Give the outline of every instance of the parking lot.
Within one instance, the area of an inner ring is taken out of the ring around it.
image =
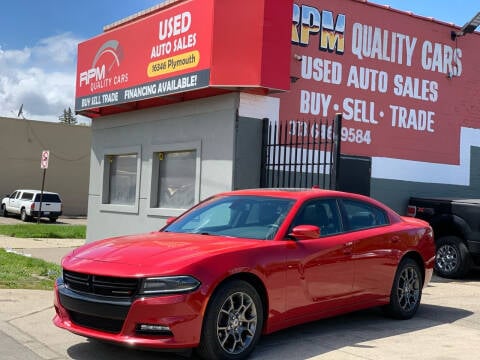
[[[402,321],[385,318],[380,309],[373,309],[311,323],[291,328],[262,338],[251,359],[344,359],[348,360],[371,359],[391,359],[406,360],[429,359],[433,360],[470,359],[478,359],[477,350],[480,336],[480,272],[476,271],[463,281],[449,281],[435,277],[433,282],[424,292],[422,304],[416,317],[410,320]],[[2,350],[2,359],[75,359],[79,360],[100,359],[110,360],[133,359],[179,360],[185,357],[175,354],[151,352],[125,348],[85,339],[56,328],[50,323],[54,313],[52,306],[52,293],[43,291],[13,290],[0,290],[0,346]]]
[[[416,316],[412,320],[400,321],[386,318],[380,309],[376,308],[294,327],[262,338],[251,359],[313,359],[378,360],[391,359],[406,360],[429,359],[433,360],[478,359],[477,348],[480,341],[480,270],[476,269],[464,280],[448,280],[434,276],[432,283],[424,290],[422,304]],[[75,359],[79,360],[102,359],[108,360],[137,359],[177,360],[184,359],[181,355],[168,353],[145,351],[102,343],[77,336],[56,328],[51,322],[54,312],[52,305],[53,294],[49,291],[9,290],[0,288],[0,344],[2,360]],[[59,218],[59,224],[85,224],[85,219]],[[20,223],[17,218],[0,218],[0,223]],[[32,248],[29,253],[35,254]],[[67,251],[53,248],[52,250]]]

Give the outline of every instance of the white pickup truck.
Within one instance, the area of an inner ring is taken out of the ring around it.
[[[11,214],[19,214],[22,221],[29,221],[33,218],[41,217],[45,217],[49,218],[50,222],[55,222],[62,213],[62,203],[59,194],[51,192],[43,192],[43,196],[40,190],[16,190],[11,194],[2,199],[1,208],[2,215],[5,217]],[[41,212],[40,209],[40,201],[41,203]]]

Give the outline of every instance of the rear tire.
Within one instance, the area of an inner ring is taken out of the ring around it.
[[[31,217],[26,214],[26,210],[23,208],[22,207],[20,217],[23,222],[27,222],[30,221]]]
[[[416,261],[410,258],[405,258],[399,263],[392,287],[390,297],[390,303],[384,307],[384,309],[388,315],[394,318],[404,320],[409,319],[414,316],[417,311],[420,304],[422,294],[423,282],[422,273],[420,267]]]
[[[439,276],[447,278],[460,278],[464,276],[469,272],[472,262],[470,255],[466,246],[459,237],[453,236],[440,237],[436,242],[436,249],[435,271]]]
[[[57,218],[49,218],[50,223],[55,223],[57,220]]]
[[[212,297],[208,306],[204,319],[200,343],[197,352],[200,357],[206,360],[236,360],[245,359],[253,350],[261,335],[263,326],[263,306],[261,298],[255,288],[247,282],[239,280],[234,280],[221,285]]]

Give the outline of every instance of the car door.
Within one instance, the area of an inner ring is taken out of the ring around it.
[[[371,204],[357,200],[343,199],[341,202],[341,208],[344,213],[344,219],[345,229],[352,238],[353,244],[352,258],[354,266],[354,280],[353,284],[354,292],[357,301],[371,301],[377,298],[381,298],[389,295],[398,262],[398,253],[395,248],[395,243],[400,238],[392,231],[387,214],[381,209]]]
[[[336,199],[319,199],[309,201],[300,208],[290,228],[300,225],[314,225],[319,226],[321,233],[319,239],[314,239],[291,241],[287,253],[287,281],[286,304],[289,318],[307,317],[314,313],[321,312],[332,307],[338,307],[345,303],[346,298],[351,294],[353,286],[353,270],[351,241],[342,234],[342,223]]]
[[[18,191],[14,191],[9,197],[7,200],[6,207],[7,211],[11,213],[18,213],[18,211],[16,209],[16,205],[18,201],[16,198],[20,195],[20,192]]]

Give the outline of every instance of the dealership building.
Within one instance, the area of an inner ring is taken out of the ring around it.
[[[306,179],[310,172],[332,173],[332,169],[311,165],[299,168],[295,161],[333,157],[329,151],[305,145],[330,139],[341,139],[341,156],[335,164],[342,190],[351,190],[370,195],[403,214],[410,196],[431,196],[480,197],[480,73],[476,70],[480,59],[480,34],[473,31],[475,27],[461,27],[363,1],[349,0],[328,1],[318,0],[171,0],[105,27],[102,34],[79,44],[76,91],[76,112],[92,118],[92,143],[88,208],[88,241],[115,235],[143,232],[160,228],[167,218],[178,215],[195,203],[221,191],[264,186],[264,171],[275,172],[267,159],[285,157],[300,148],[300,158],[295,157],[276,170],[301,173]],[[266,129],[278,126],[287,128],[286,139],[295,136],[295,141],[285,142],[274,155],[266,150],[266,139],[270,145],[284,136]],[[333,119],[337,113],[342,115],[341,126],[336,133],[328,122],[315,125],[321,119]]]

